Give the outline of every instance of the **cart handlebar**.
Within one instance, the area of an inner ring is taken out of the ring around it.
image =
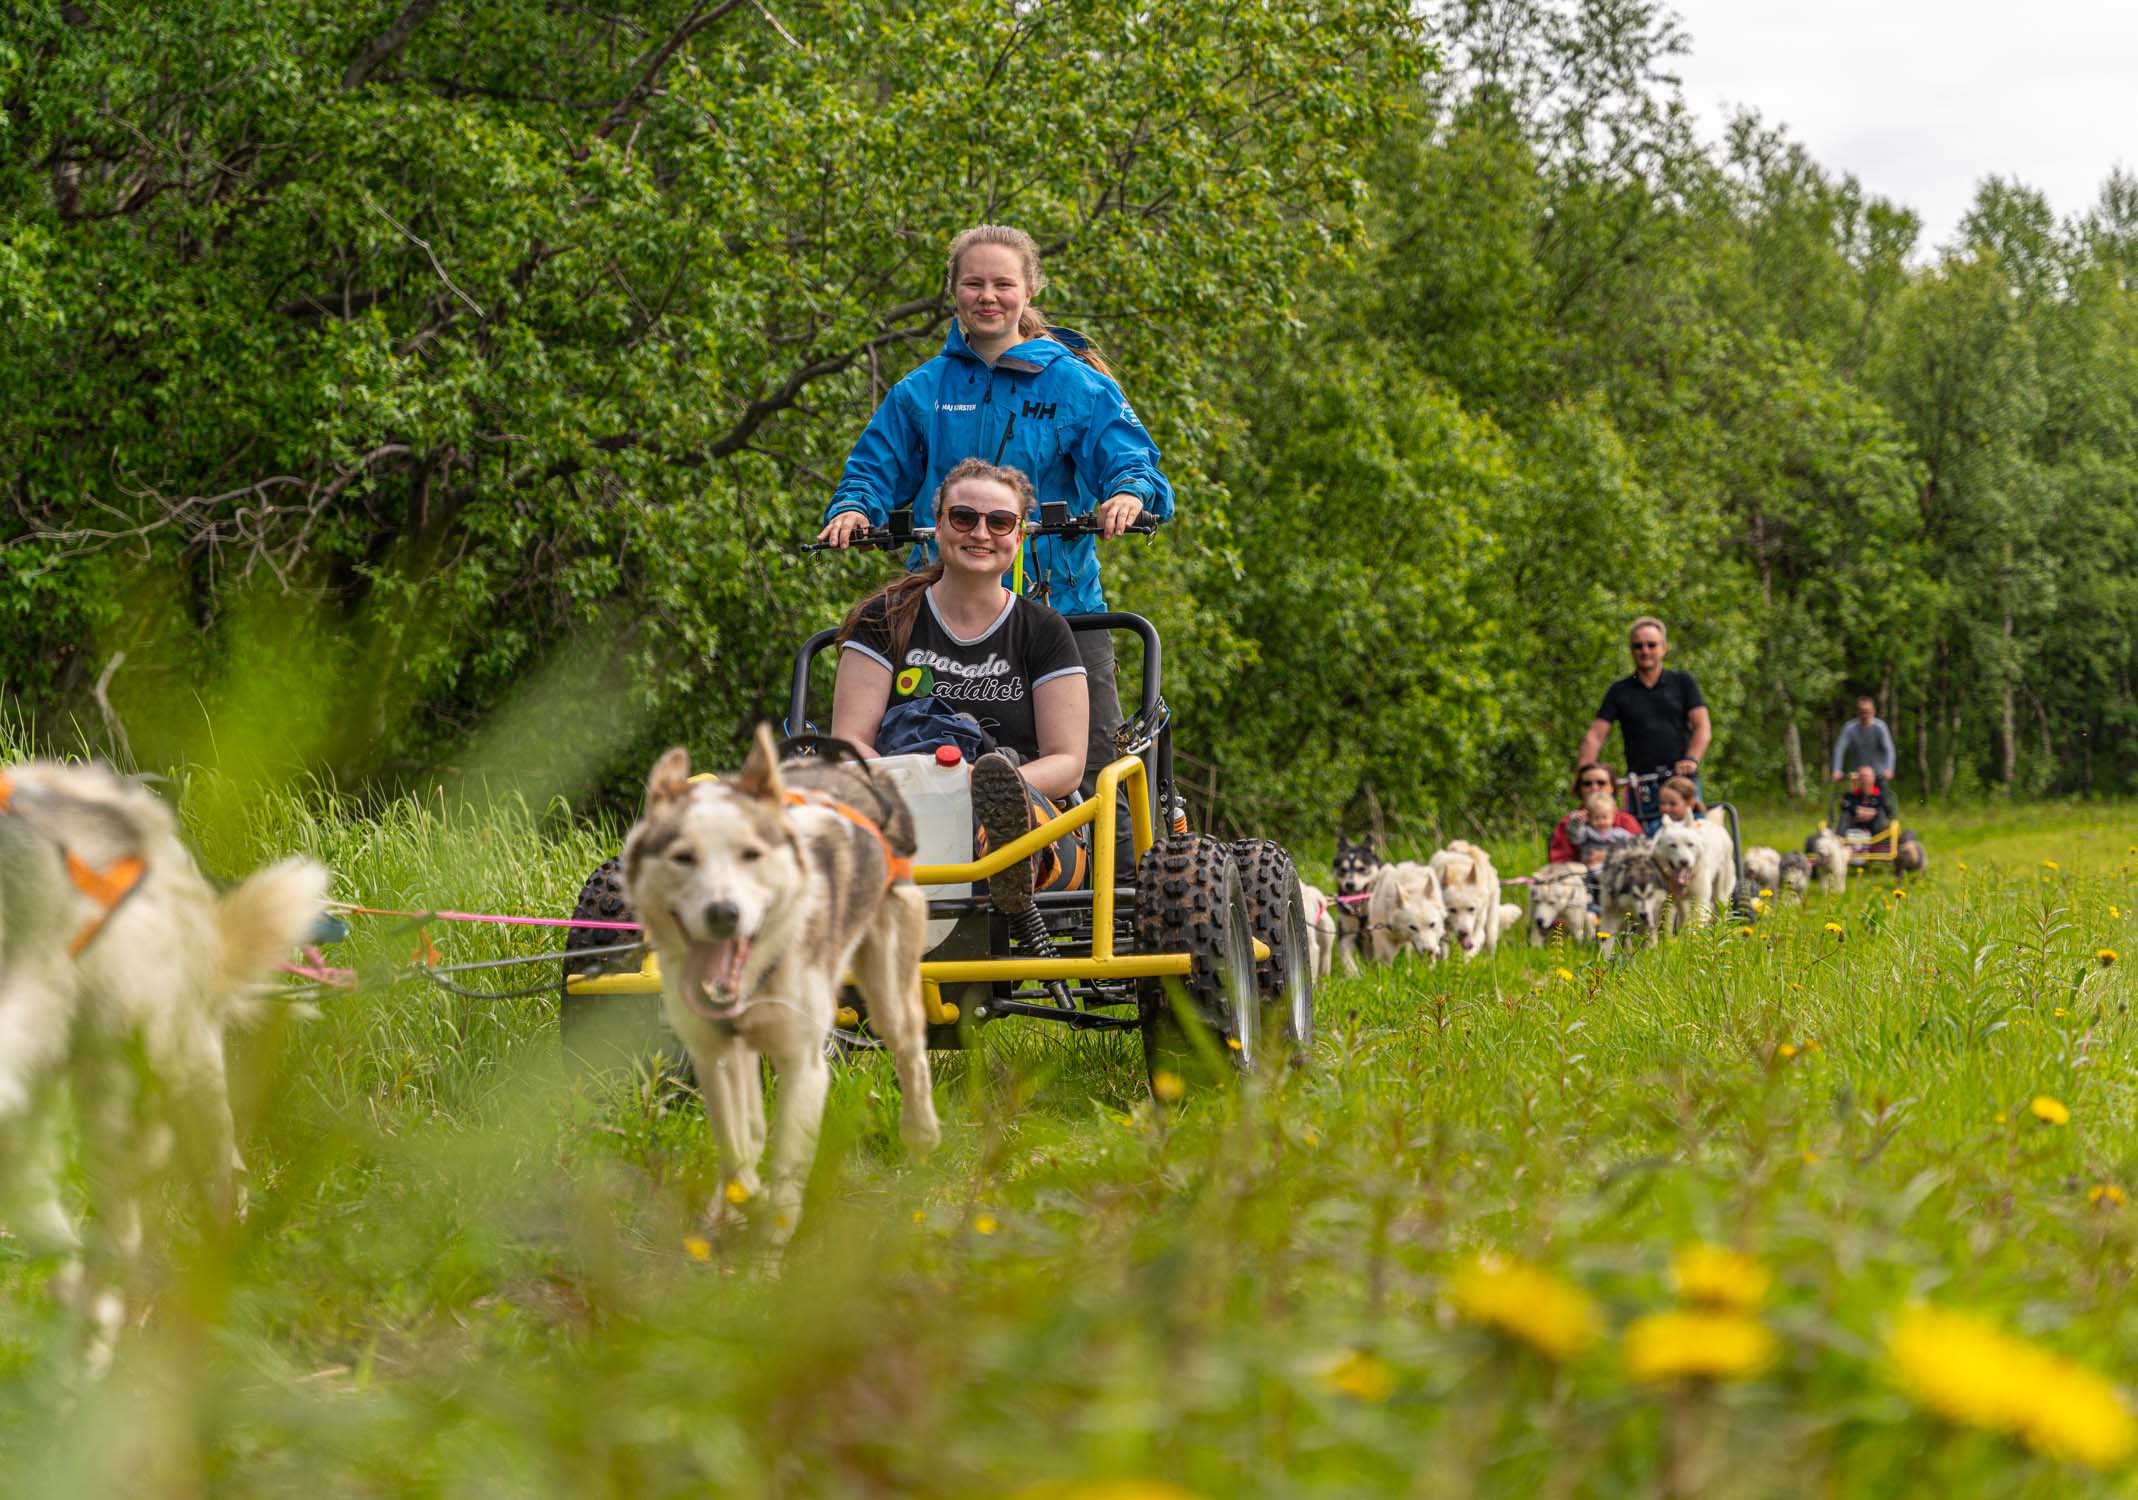
[[[842,549],[825,542],[809,542],[803,549],[807,552],[849,550],[902,551],[918,543],[933,542],[938,530],[932,526],[915,526],[910,509],[893,512],[887,525],[868,527],[853,535]],[[1024,537],[1099,535],[1102,529],[1094,513],[1070,515],[1066,502],[1045,502],[1039,508],[1039,520],[1025,523]],[[1126,532],[1148,535],[1155,533],[1159,524],[1156,517],[1144,513],[1128,524]]]

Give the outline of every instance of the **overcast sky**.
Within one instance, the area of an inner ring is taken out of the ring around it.
[[[2015,178],[2045,193],[2059,219],[2090,209],[2111,167],[2138,168],[2138,0],[1853,0],[1673,0],[1691,40],[1691,54],[1679,62],[1685,98],[1711,141],[1734,106],[1748,106],[1801,142],[1828,170],[1855,175],[1867,191],[1913,208],[1923,220],[1923,252],[1951,239],[1980,179],[1992,175]]]

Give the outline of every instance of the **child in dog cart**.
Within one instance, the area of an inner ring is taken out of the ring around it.
[[[912,879],[929,899],[920,978],[930,1046],[966,1046],[976,1026],[1006,1017],[1039,1018],[1081,1030],[1139,1030],[1154,1092],[1170,1098],[1189,1076],[1238,1073],[1267,1059],[1301,1059],[1312,1043],[1313,949],[1302,889],[1287,852],[1269,840],[1224,841],[1189,831],[1172,779],[1170,718],[1160,693],[1161,641],[1147,619],[1113,611],[1062,617],[1002,583],[1031,538],[1095,537],[1100,522],[1061,503],[1038,504],[1024,475],[976,460],[955,466],[934,498],[935,527],[915,527],[910,511],[845,537],[843,550],[901,552],[932,543],[937,561],[867,596],[840,627],[818,631],[797,652],[784,753],[856,756],[868,775],[903,799],[915,824]],[[566,1043],[584,1056],[614,1046],[642,1055],[660,976],[644,967],[606,974],[585,966],[564,981]],[[1128,631],[1142,640],[1141,703],[1094,773],[1084,765],[1085,673],[1070,635]],[[828,734],[809,718],[813,674],[823,651],[838,656]],[[581,906],[615,912],[622,882],[611,861],[590,880]],[[600,1036],[606,1022],[634,1013],[625,1035]],[[841,1019],[850,1037],[865,1020],[851,1008]],[[1142,516],[1127,528],[1148,535],[1156,518]]]

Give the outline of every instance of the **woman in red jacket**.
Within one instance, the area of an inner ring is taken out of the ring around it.
[[[1582,854],[1576,848],[1571,831],[1573,823],[1587,819],[1586,809],[1578,808],[1560,819],[1551,836],[1548,851],[1548,862],[1587,863]],[[1597,762],[1587,762],[1579,768],[1574,779],[1574,789],[1577,799],[1585,800],[1599,791],[1614,794],[1616,779],[1610,768]],[[1638,820],[1622,808],[1615,813],[1612,828],[1625,831],[1635,838],[1643,836],[1643,829]]]

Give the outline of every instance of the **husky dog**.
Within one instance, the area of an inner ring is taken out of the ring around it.
[[[1474,844],[1457,839],[1431,857],[1430,866],[1440,881],[1450,928],[1466,961],[1495,951],[1502,923],[1499,879],[1487,853]]]
[[[1590,895],[1586,868],[1580,863],[1559,862],[1547,865],[1533,874],[1530,892],[1530,946],[1544,947],[1553,928],[1562,927],[1572,941],[1585,942],[1593,938],[1596,928],[1595,914],[1589,910]]]
[[[1666,889],[1647,839],[1632,839],[1612,847],[1600,871],[1599,883],[1602,911],[1599,935],[1610,952],[1612,943],[1642,933],[1652,936],[1660,932]]]
[[[1927,853],[1913,830],[1903,829],[1900,833],[1895,852],[1895,871],[1902,878],[1927,870]]]
[[[1378,867],[1365,912],[1371,959],[1379,964],[1391,961],[1397,953],[1408,950],[1436,960],[1445,954],[1447,915],[1437,874],[1427,866],[1407,861]]]
[[[730,780],[692,780],[687,751],[672,748],[652,767],[643,815],[624,841],[622,861],[627,892],[661,961],[664,1015],[691,1055],[721,1159],[722,1186],[709,1215],[717,1225],[739,1219],[735,1204],[757,1198],[767,1135],[758,1057],[767,1057],[780,1076],[782,1099],[770,1153],[769,1232],[774,1246],[785,1245],[799,1218],[829,1082],[825,1046],[834,1022],[842,977],[849,973],[867,1005],[870,1027],[891,1055],[902,1093],[901,1136],[917,1155],[938,1144],[918,968],[926,919],[925,897],[899,871],[916,846],[910,812],[896,791],[855,762],[814,758],[779,761],[769,729],[761,725],[741,772]]]
[[[1843,839],[1822,825],[1808,840],[1810,861],[1818,876],[1822,889],[1830,893],[1839,894],[1845,889],[1849,862],[1849,849]]]
[[[227,1089],[224,1044],[229,1025],[258,1015],[258,998],[278,964],[316,930],[329,877],[316,863],[296,859],[268,867],[222,895],[202,875],[162,800],[104,767],[36,762],[0,769],[0,1217],[31,1250],[61,1257],[57,1288],[91,1318],[90,1366],[101,1369],[127,1316],[123,1281],[142,1250],[144,1199],[173,1166],[215,1213],[228,1216],[241,1208],[240,1172]],[[49,1133],[62,1078],[71,1081],[83,1155],[98,1282],[94,1287],[81,1259],[82,1237],[62,1205]]]
[[[1743,851],[1743,866],[1745,879],[1755,893],[1762,891],[1774,892],[1781,890],[1781,854],[1773,848],[1766,846],[1750,846]]]
[[[1811,880],[1812,868],[1810,860],[1804,853],[1793,850],[1781,855],[1779,861],[1780,882],[1776,889],[1802,898],[1808,889]]]
[[[1679,822],[1666,819],[1652,841],[1652,857],[1668,888],[1672,905],[1672,932],[1681,932],[1689,925],[1705,924],[1724,909],[1735,894],[1736,876],[1733,847],[1726,826],[1712,814],[1705,818]]]
[[[1340,834],[1334,864],[1336,894],[1339,898],[1364,896],[1371,892],[1376,873],[1383,863],[1370,841],[1350,844]],[[1332,903],[1337,939],[1337,954],[1346,974],[1358,973],[1358,955],[1366,930],[1365,901],[1339,901]]]
[[[1312,886],[1302,883],[1301,890],[1312,949],[1313,975],[1318,984],[1330,976],[1337,933],[1337,926],[1334,914],[1338,909],[1328,896]]]

